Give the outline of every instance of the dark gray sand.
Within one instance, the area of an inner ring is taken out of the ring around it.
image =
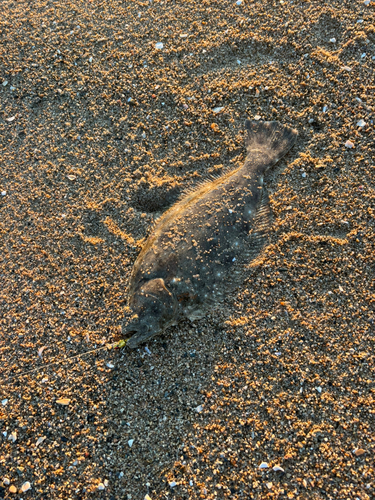
[[[375,1],[163,1],[1,1],[0,10],[0,498],[47,499],[239,499],[258,498],[369,499],[374,497],[375,405],[374,366],[375,177],[374,138]],[[298,143],[277,167],[267,185],[275,221],[259,266],[244,271],[243,284],[207,317],[193,323],[186,320],[135,351],[104,348],[119,338],[132,266],[154,222],[185,189],[242,164],[245,157],[243,122],[258,117],[283,123],[299,130]],[[103,347],[100,351],[75,358],[80,353]]]

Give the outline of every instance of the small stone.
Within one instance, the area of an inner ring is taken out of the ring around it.
[[[273,471],[276,472],[280,472],[284,473],[285,472],[283,468],[278,465],[277,465],[273,467]]]
[[[67,398],[61,398],[55,401],[57,402],[55,403],[66,406],[70,404],[71,400]]]
[[[264,469],[269,468],[269,467],[268,463],[264,462],[263,462],[259,465],[259,469]]]
[[[330,41],[331,43],[335,43],[336,42],[336,38],[331,38]]]
[[[221,112],[224,108],[225,107],[216,107],[213,109],[213,113],[217,114]]]
[[[352,141],[348,140],[347,140],[345,144],[345,147],[348,148],[354,148],[354,143]]]
[[[5,80],[5,81],[2,82],[2,85],[5,87],[8,83],[9,82]]]
[[[306,178],[306,174],[307,176],[306,172],[304,172],[301,174],[303,178]]]
[[[115,366],[111,363],[110,362],[105,365],[109,368],[112,369],[115,367]]]
[[[43,437],[39,437],[37,441],[35,446],[37,447],[40,444],[46,439],[46,436],[41,436]]]
[[[353,69],[350,67],[345,65],[346,66],[344,66],[341,68],[346,71],[350,71]]]
[[[8,440],[10,440],[14,443],[17,439],[17,434],[15,430],[14,432],[13,432],[9,435]]]
[[[108,487],[109,482],[106,478],[103,483],[105,487]]]
[[[322,388],[321,387],[317,387],[315,388],[320,394],[322,392]]]
[[[180,38],[187,38],[188,36],[188,34],[180,34]]]
[[[3,399],[1,402],[4,407],[8,402],[8,399]],[[1,193],[3,197],[4,195],[5,197],[6,192],[4,191]]]
[[[144,498],[144,500],[152,500],[150,496],[147,494],[146,494]]]
[[[3,484],[7,486],[11,483],[10,482],[9,478],[5,477],[3,479]]]
[[[357,122],[357,127],[364,127],[366,126],[366,122],[362,119]]]
[[[353,454],[357,456],[357,457],[362,455],[366,453],[366,450],[359,448],[357,448],[353,450]]]
[[[89,60],[90,63],[94,62],[93,61],[93,57],[90,57]]]
[[[9,489],[10,493],[17,493],[17,488],[13,485],[11,485]]]
[[[240,66],[241,64],[241,62],[238,58],[237,62]]]
[[[175,488],[173,487],[177,486],[177,483],[174,481],[173,481],[169,483],[169,485],[171,488]]]
[[[13,117],[6,118],[6,121],[11,122],[15,120],[16,116],[11,116]]]
[[[158,50],[164,49],[163,48],[164,46],[162,42],[159,42],[155,44],[155,48]]]
[[[258,121],[261,120],[261,116],[259,115],[255,115],[254,118],[254,120]]]
[[[241,5],[243,0],[237,0],[236,5],[240,6]]]
[[[195,408],[195,411],[198,413],[202,412],[203,408],[202,404],[201,406],[200,404],[199,406]]]
[[[21,487],[20,492],[25,492],[29,490],[30,488],[31,490],[31,486],[30,482],[26,481]]]
[[[370,4],[371,0],[364,0],[363,4],[366,6],[368,6]]]
[[[76,176],[71,174],[70,174],[66,176],[68,177],[67,178],[72,181],[76,179]]]
[[[272,482],[267,482],[266,485],[269,490],[271,490],[273,486]]]
[[[134,439],[130,439],[128,442],[129,447],[131,448],[134,442]]]
[[[103,483],[99,483],[98,487],[96,488],[99,490],[104,490],[105,488],[105,487]]]

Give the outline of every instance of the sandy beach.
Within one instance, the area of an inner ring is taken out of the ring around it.
[[[305,499],[369,500],[375,497],[375,360],[374,356],[375,306],[375,1],[234,0],[136,1],[119,0],[19,1],[2,0],[0,7],[0,499],[128,500]],[[273,215],[272,230],[257,266],[244,267],[242,285],[202,320],[182,322],[135,350],[112,348],[119,339],[132,267],[156,220],[187,190],[244,164],[244,120],[278,121],[299,131],[297,143],[265,179]]]

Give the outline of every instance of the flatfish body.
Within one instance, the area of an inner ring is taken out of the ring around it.
[[[202,317],[242,282],[244,267],[258,257],[266,241],[270,222],[270,211],[264,180],[267,170],[286,154],[296,141],[297,132],[276,122],[262,122],[245,120],[247,157],[243,166],[204,184],[178,201],[159,219],[135,262],[131,276],[126,318],[123,325],[123,334],[131,337],[126,344],[133,348],[158,334],[184,317],[194,320]]]

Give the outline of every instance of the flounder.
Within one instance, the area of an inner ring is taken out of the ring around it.
[[[123,334],[130,338],[126,344],[132,348],[162,332],[171,325],[175,325],[184,317],[194,320],[202,317],[240,284],[245,266],[257,258],[266,242],[271,215],[267,193],[264,184],[264,177],[269,169],[294,145],[298,132],[276,122],[262,122],[245,120],[247,158],[243,166],[205,183],[179,200],[159,219],[147,240],[134,265],[131,276],[127,309],[128,313],[122,328]]]

